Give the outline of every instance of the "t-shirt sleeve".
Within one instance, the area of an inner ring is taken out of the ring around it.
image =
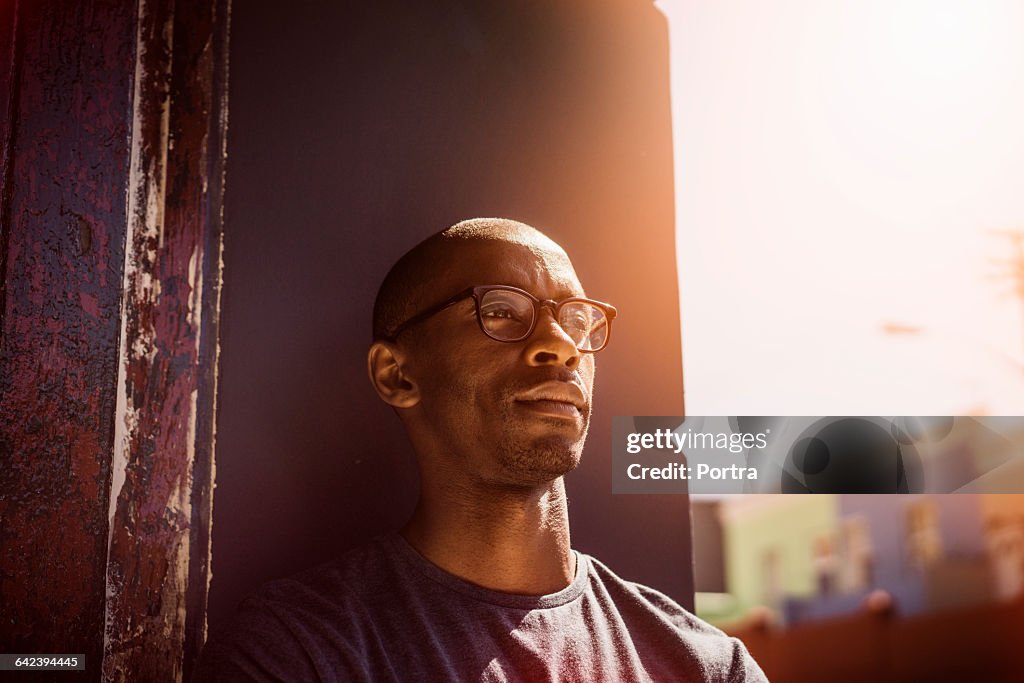
[[[733,665],[728,678],[729,683],[768,683],[768,679],[761,668],[755,661],[745,646],[738,638],[733,637],[729,639],[733,645]]]
[[[725,683],[767,683],[768,679],[739,638],[731,637],[683,608],[670,598],[656,590],[634,582],[633,586],[644,599],[685,633],[689,633],[693,643],[699,653],[705,679]]]

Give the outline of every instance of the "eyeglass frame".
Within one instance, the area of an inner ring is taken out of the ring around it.
[[[540,317],[540,308],[545,307],[551,309],[555,321],[564,332],[568,333],[559,321],[559,313],[562,307],[570,303],[579,302],[586,303],[602,310],[607,320],[608,329],[603,344],[595,349],[576,349],[581,353],[595,353],[605,348],[611,336],[612,322],[617,315],[617,309],[610,304],[583,297],[570,297],[557,301],[550,299],[542,300],[525,290],[509,285],[477,285],[463,290],[444,301],[419,312],[396,327],[390,335],[382,337],[386,341],[395,342],[399,334],[415,324],[419,323],[467,298],[473,297],[476,318],[481,331],[489,338],[495,341],[505,343],[517,343],[529,338],[535,330]],[[480,309],[481,299],[486,293],[496,290],[511,291],[525,296],[533,303],[534,313],[532,322],[526,333],[516,339],[500,339],[493,336],[484,326]]]

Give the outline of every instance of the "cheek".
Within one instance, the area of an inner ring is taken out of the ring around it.
[[[463,349],[458,352],[448,352],[435,354],[423,360],[419,367],[418,380],[424,405],[450,411],[453,406],[473,406],[495,382],[488,380],[486,359],[482,359],[471,350]]]

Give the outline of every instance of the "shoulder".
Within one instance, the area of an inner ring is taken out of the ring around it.
[[[359,680],[371,611],[366,606],[373,603],[379,593],[386,590],[387,574],[392,573],[386,539],[377,539],[369,544],[349,552],[337,559],[287,578],[270,581],[241,603],[228,629],[212,639],[203,652],[196,680],[327,680],[322,674],[327,671],[350,671],[350,676],[339,680]]]
[[[700,680],[737,682],[746,681],[756,682],[767,680],[760,668],[752,658],[742,642],[696,616],[666,594],[645,585],[623,579],[597,559],[587,556],[591,569],[591,585],[596,592],[605,594],[619,616],[636,630],[660,652],[669,651],[684,653],[693,660],[694,669]]]
[[[285,625],[295,637],[308,639],[310,629],[329,627],[353,636],[358,635],[359,627],[369,612],[367,605],[375,604],[392,592],[397,572],[389,539],[383,537],[348,552],[336,559],[286,578],[275,580],[264,585],[240,606],[237,622],[241,625],[246,619],[255,624],[268,623]]]
[[[335,607],[340,603],[352,603],[388,590],[388,580],[396,573],[392,542],[389,537],[379,537],[364,545],[347,552],[336,559],[285,578],[272,581],[264,585],[253,597],[281,609],[315,610]]]
[[[617,606],[637,607],[649,610],[678,626],[691,631],[725,637],[724,632],[700,619],[677,603],[674,599],[659,591],[646,585],[621,578],[603,563],[595,558],[587,556],[591,566],[592,582],[600,585],[615,601]]]

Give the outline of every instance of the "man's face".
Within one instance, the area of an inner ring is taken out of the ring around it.
[[[494,484],[531,487],[551,481],[574,468],[579,462],[590,418],[594,370],[594,355],[580,353],[546,307],[541,308],[535,329],[527,340],[511,343],[487,338],[478,325],[473,298],[468,298],[426,320],[407,343],[411,348],[409,371],[420,389],[421,432],[445,468]],[[423,309],[471,286],[496,284],[516,286],[543,300],[557,300],[585,294],[567,257],[555,243],[540,241],[526,245],[499,241],[474,241],[454,245],[449,264],[422,299]]]

